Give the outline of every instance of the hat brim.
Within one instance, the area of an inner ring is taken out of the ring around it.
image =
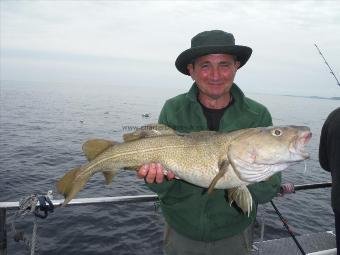
[[[189,76],[189,72],[187,68],[187,65],[193,62],[198,57],[210,54],[227,54],[236,56],[238,61],[240,61],[240,68],[247,62],[250,57],[252,53],[252,49],[249,47],[240,45],[230,46],[225,46],[217,45],[215,46],[212,45],[208,46],[197,47],[191,48],[181,53],[176,60],[175,64],[177,69],[182,73]]]

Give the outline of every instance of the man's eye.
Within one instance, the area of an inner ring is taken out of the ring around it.
[[[223,67],[228,68],[232,65],[229,63],[224,63],[220,65]]]

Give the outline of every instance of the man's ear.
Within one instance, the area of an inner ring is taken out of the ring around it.
[[[193,81],[194,79],[195,81],[194,74],[194,65],[192,64],[188,64],[187,67],[187,69]]]
[[[241,64],[240,61],[236,61],[235,66],[236,64],[237,70],[239,68]]]

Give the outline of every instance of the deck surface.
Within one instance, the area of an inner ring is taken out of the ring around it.
[[[291,237],[278,239],[253,243],[259,249],[250,254],[255,255],[274,255],[272,254],[279,255],[300,255],[302,254],[298,248],[294,241]],[[316,233],[299,236],[296,237],[298,241],[304,250],[306,254],[319,251],[332,249],[336,248],[336,243],[334,234],[326,232],[322,233]]]

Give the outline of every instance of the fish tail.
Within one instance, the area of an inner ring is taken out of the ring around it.
[[[75,168],[66,173],[57,183],[57,191],[63,195],[65,199],[62,205],[66,205],[69,201],[73,199],[78,192],[82,189],[92,175],[91,172],[86,173],[80,166],[79,168]]]

